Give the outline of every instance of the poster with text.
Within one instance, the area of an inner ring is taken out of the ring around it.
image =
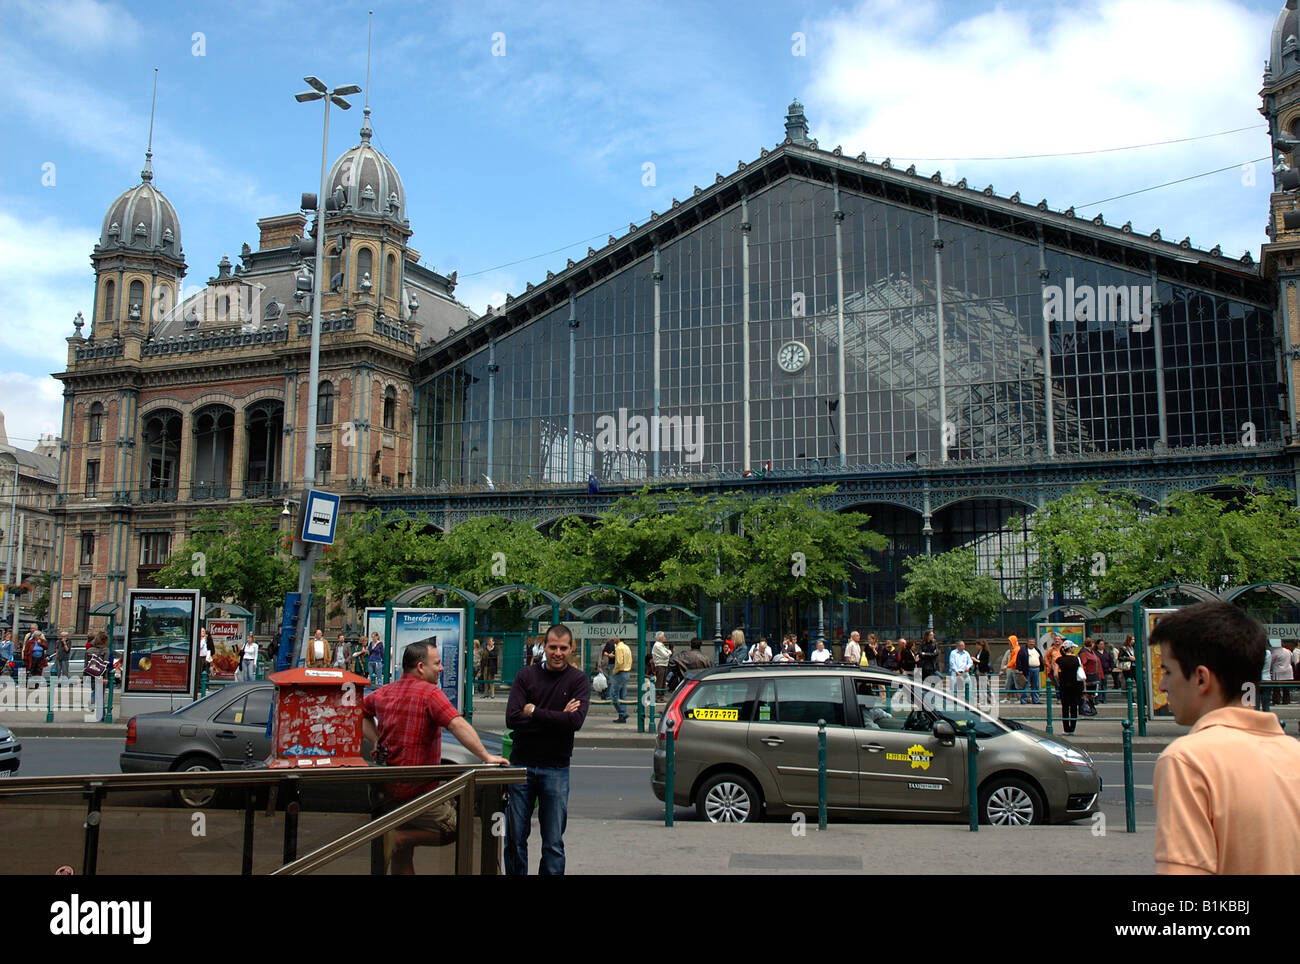
[[[130,589],[127,602],[128,616],[124,658],[124,694],[193,694],[193,666],[197,656],[200,595],[198,590]]]
[[[209,675],[210,682],[234,682],[239,671],[245,639],[245,624],[243,620],[234,619],[209,620],[206,624],[212,659]]]
[[[1149,711],[1150,717],[1172,717],[1172,711],[1168,704],[1167,694],[1159,689],[1163,677],[1164,669],[1160,656],[1161,647],[1150,643],[1151,633],[1164,615],[1178,611],[1176,608],[1145,609],[1145,637],[1146,644]]]
[[[410,643],[421,642],[436,647],[441,655],[443,667],[439,683],[441,689],[455,708],[460,709],[461,670],[463,665],[465,611],[461,609],[403,609],[393,609],[393,638],[391,642],[390,656],[393,680],[400,678],[403,652]]]

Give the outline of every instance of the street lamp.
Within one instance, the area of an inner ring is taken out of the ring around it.
[[[317,442],[317,425],[322,286],[324,256],[326,179],[328,174],[328,145],[329,109],[331,102],[346,111],[351,106],[343,97],[361,92],[358,85],[346,85],[330,90],[319,78],[308,76],[303,79],[312,89],[295,95],[295,99],[301,103],[318,100],[324,100],[324,117],[320,193],[312,202],[316,212],[315,230],[316,236],[312,302],[312,319],[306,436],[308,441],[304,458],[303,491],[310,490],[315,480],[315,450]],[[299,574],[299,612],[302,626],[298,651],[305,654],[309,622],[305,608],[311,589],[316,547],[310,544],[305,546]]]

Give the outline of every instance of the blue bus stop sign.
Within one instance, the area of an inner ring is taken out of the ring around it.
[[[340,496],[320,491],[312,490],[307,493],[301,536],[302,542],[323,545],[333,545],[340,506]]]

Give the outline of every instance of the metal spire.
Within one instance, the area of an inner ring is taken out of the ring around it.
[[[373,9],[368,14],[367,70],[366,74],[365,95],[365,104],[363,112],[363,123],[360,133],[363,142],[368,143],[372,134],[372,130],[369,119],[370,115],[369,99],[370,83],[371,45],[373,30]]]
[[[152,136],[156,103],[158,68],[155,69],[148,141],[144,168],[141,173],[142,181],[150,182],[153,177],[151,160],[152,156]]]

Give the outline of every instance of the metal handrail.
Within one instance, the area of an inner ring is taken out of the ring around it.
[[[39,793],[87,792],[93,788],[105,792],[120,790],[166,790],[199,787],[227,788],[276,785],[287,781],[340,783],[407,782],[425,782],[455,778],[475,769],[481,771],[478,782],[485,785],[519,782],[524,771],[500,766],[468,765],[438,765],[434,766],[347,767],[288,769],[266,769],[221,771],[55,776],[12,778],[0,782],[0,796]]]
[[[475,774],[472,770],[418,797],[300,858],[273,871],[271,875],[298,875],[312,872],[383,834],[400,826],[421,815],[433,806],[466,793],[472,795],[476,787]],[[466,831],[473,833],[458,820],[457,825],[457,869],[460,873],[460,860]]]

